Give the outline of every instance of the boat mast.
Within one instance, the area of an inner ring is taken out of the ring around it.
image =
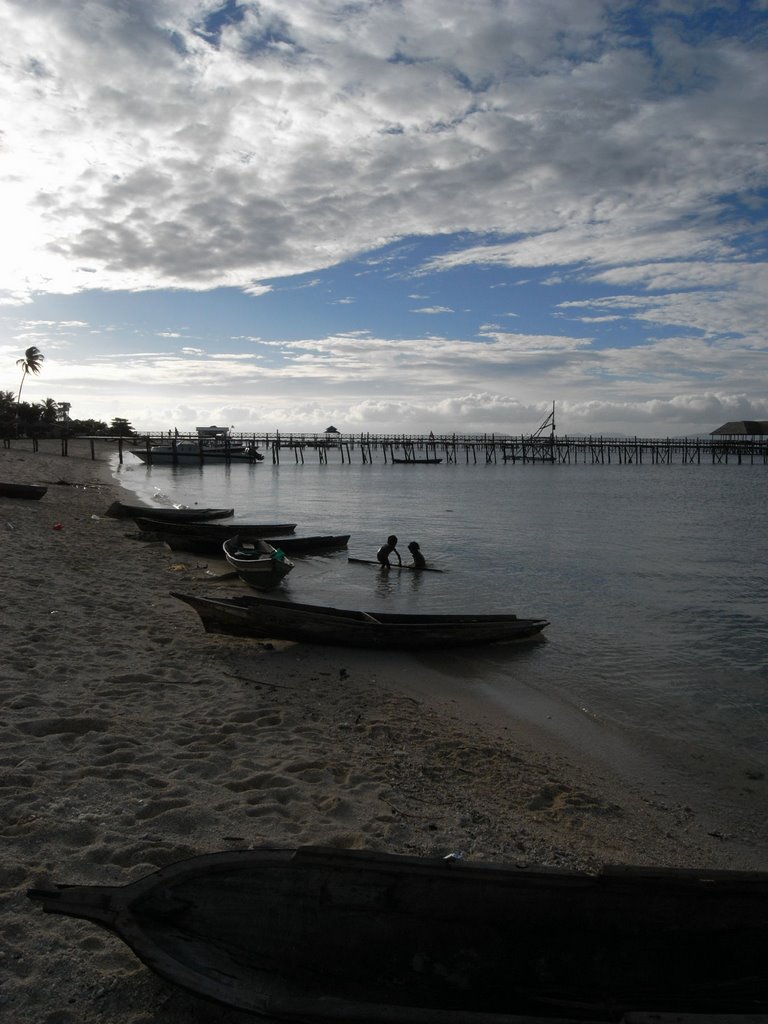
[[[552,410],[545,419],[537,430],[533,435],[533,438],[540,438],[547,428],[550,427],[550,438],[554,439],[556,426],[555,425],[555,402],[553,401],[552,406]]]

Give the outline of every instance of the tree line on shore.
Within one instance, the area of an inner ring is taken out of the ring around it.
[[[110,424],[96,419],[74,419],[69,416],[70,403],[60,403],[49,397],[37,403],[22,402],[21,398],[24,384],[28,375],[39,375],[45,356],[35,345],[26,349],[24,356],[16,361],[22,372],[18,393],[0,389],[0,437],[28,437],[41,438],[83,435],[135,436],[135,432],[128,420],[118,417],[113,418]]]
[[[79,435],[136,437],[135,432],[129,421],[121,418],[113,418],[109,424],[102,420],[92,419],[62,418],[58,403],[50,397],[38,403],[18,402],[13,392],[0,390],[0,437],[25,437],[48,438]]]

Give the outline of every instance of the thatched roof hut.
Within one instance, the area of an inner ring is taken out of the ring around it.
[[[759,436],[768,435],[768,421],[730,421],[711,432],[711,436],[737,436],[741,437],[750,436]]]

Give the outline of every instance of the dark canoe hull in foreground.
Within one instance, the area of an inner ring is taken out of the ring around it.
[[[43,485],[35,485],[5,482],[0,482],[0,497],[16,498],[34,500],[39,500],[47,491],[47,487]]]
[[[189,604],[198,614],[207,632],[264,639],[275,639],[331,645],[389,650],[417,650],[527,640],[539,634],[549,623],[542,619],[521,619],[511,614],[487,615],[461,615],[399,614],[350,610],[303,604],[255,596],[213,599],[173,592],[175,597]]]
[[[150,518],[156,521],[169,522],[197,522],[227,518],[234,515],[234,509],[200,508],[184,508],[154,507],[128,504],[117,501],[111,504],[104,515],[115,518]]]
[[[768,1009],[768,973],[765,969],[768,920],[768,874],[616,867],[592,874],[307,847],[296,850],[255,850],[214,854],[176,863],[126,886],[65,886],[28,892],[46,911],[89,919],[117,933],[145,964],[169,981],[222,1004],[274,1020],[376,1024],[518,1024],[540,1017],[572,1021],[622,1020],[632,1013],[713,1014],[757,1014]]]

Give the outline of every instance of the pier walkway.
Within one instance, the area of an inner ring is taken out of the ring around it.
[[[288,460],[297,463],[313,460],[325,465],[330,461],[342,462],[449,465],[458,463],[512,465],[533,463],[606,465],[617,464],[716,464],[743,463],[768,465],[768,437],[742,439],[715,437],[681,438],[660,438],[535,435],[401,435],[362,433],[310,434],[309,433],[233,433],[228,438],[231,445],[258,449],[266,461],[276,465]],[[154,444],[172,444],[170,433],[118,439],[121,461],[124,447],[150,449]],[[178,434],[173,440],[197,441],[195,435]],[[200,458],[205,460],[205,450],[201,447]]]

